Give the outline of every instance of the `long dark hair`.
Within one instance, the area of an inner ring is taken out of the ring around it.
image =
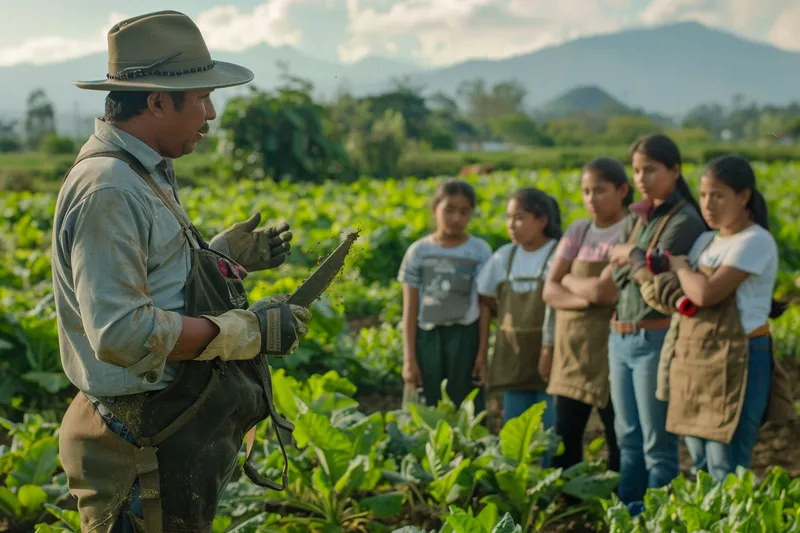
[[[716,158],[708,163],[702,175],[715,179],[725,184],[738,194],[749,189],[751,194],[746,207],[753,221],[769,232],[769,216],[767,204],[761,192],[757,189],[755,172],[746,158],[736,155],[726,155]],[[786,303],[773,299],[769,318],[779,318],[788,308]]]
[[[628,185],[628,191],[623,201],[623,206],[627,207],[632,203],[634,194],[633,188],[629,182],[627,174],[624,165],[619,161],[610,157],[599,157],[584,165],[583,172],[595,172],[602,178],[612,184],[618,189],[625,185]]]
[[[553,197],[534,187],[529,187],[518,190],[510,197],[519,203],[523,210],[532,214],[537,217],[547,216],[548,223],[544,230],[544,235],[549,238],[559,240],[562,236],[560,208],[557,201]]]
[[[636,152],[644,155],[655,161],[660,162],[668,168],[673,168],[682,164],[682,160],[679,148],[671,138],[663,134],[656,133],[644,136],[633,143],[630,149],[631,158]],[[701,212],[699,205],[692,193],[681,171],[679,175],[676,185],[679,192],[685,199],[689,203],[695,208],[699,215]]]

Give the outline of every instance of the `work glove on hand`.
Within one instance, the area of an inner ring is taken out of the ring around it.
[[[667,315],[671,315],[674,311],[663,304],[659,298],[655,283],[655,279],[651,278],[643,283],[640,288],[640,292],[643,299],[648,306],[662,314]]]
[[[237,309],[226,312],[216,317],[203,315],[203,317],[215,323],[219,329],[219,333],[196,360],[200,361],[218,358],[226,361],[252,359],[259,355],[274,355],[285,356],[293,352],[308,332],[307,324],[311,318],[311,312],[306,308],[285,303],[289,295],[279,295],[258,300],[249,309]]]
[[[289,224],[285,222],[277,226],[257,228],[261,218],[260,213],[252,216],[248,221],[236,223],[212,239],[209,244],[210,248],[229,256],[248,271],[256,271],[275,268],[283,264],[288,256],[291,247],[290,242],[293,236],[289,229]]]

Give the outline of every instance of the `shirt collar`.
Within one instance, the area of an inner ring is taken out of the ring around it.
[[[642,223],[648,223],[650,218],[670,209],[682,199],[680,191],[676,189],[662,204],[655,208],[654,209],[650,201],[643,200],[633,203],[629,207],[630,211],[642,219]]]
[[[154,149],[138,138],[100,119],[95,119],[95,136],[102,140],[127,151],[140,161],[146,170],[151,174],[156,174],[156,168],[163,171],[167,166],[167,160],[156,152]]]

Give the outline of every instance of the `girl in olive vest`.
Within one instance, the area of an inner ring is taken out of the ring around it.
[[[669,431],[686,436],[686,444],[696,467],[708,472],[719,483],[739,466],[749,468],[752,452],[763,421],[782,421],[794,418],[794,409],[787,378],[774,355],[768,319],[778,317],[785,310],[772,299],[779,264],[777,244],[769,231],[767,207],[763,197],[757,189],[754,171],[744,158],[726,155],[711,162],[701,177],[700,200],[703,215],[711,229],[700,236],[686,256],[671,257],[671,272],[659,276],[641,292],[667,312],[676,313],[678,298],[685,297],[698,308],[693,314],[677,313],[675,338],[667,365],[659,379],[659,394],[669,401],[666,426]]]
[[[647,304],[640,293],[642,264],[630,262],[634,248],[639,252],[667,250],[674,255],[685,255],[706,227],[698,207],[682,174],[680,152],[674,142],[665,135],[656,134],[642,138],[633,144],[631,151],[634,182],[642,197],[641,201],[631,204],[629,215],[618,244],[610,251],[611,275],[619,290],[608,343],[611,398],[615,412],[615,430],[620,451],[620,480],[617,493],[635,515],[641,511],[643,497],[647,488],[663,487],[676,477],[679,471],[678,438],[666,430],[667,403],[657,399],[655,395],[660,354],[670,323],[670,318]]]
[[[551,397],[546,392],[546,383],[539,375],[540,356],[549,358],[553,342],[553,322],[549,308],[542,298],[543,287],[558,240],[561,236],[559,208],[554,199],[536,188],[525,188],[515,193],[506,205],[507,227],[512,242],[504,245],[495,252],[479,276],[478,289],[483,306],[497,314],[497,330],[491,367],[489,371],[489,390],[503,393],[503,422],[520,415],[535,403],[546,401],[543,423],[545,429],[553,426],[555,417]],[[488,334],[489,321],[484,326]]]
[[[488,317],[482,317],[476,289],[476,275],[491,256],[491,246],[485,241],[469,234],[467,230],[477,200],[473,187],[464,181],[448,179],[438,187],[433,203],[433,211],[436,224],[435,232],[413,243],[405,253],[397,279],[403,284],[403,318],[404,362],[402,374],[408,389],[421,387],[427,405],[435,407],[441,398],[441,382],[447,378],[447,394],[457,407],[474,388],[483,386],[487,363],[488,333],[479,327],[479,319],[488,323]],[[479,413],[486,408],[482,390],[475,399],[475,412]]]
[[[547,392],[553,395],[556,415],[556,431],[563,441],[565,452],[552,460],[555,467],[568,468],[583,461],[583,444],[584,432],[593,408],[597,408],[605,429],[609,469],[619,471],[619,451],[614,430],[614,411],[610,396],[607,343],[617,290],[610,277],[602,278],[601,273],[608,267],[610,250],[618,241],[625,224],[626,208],[632,201],[633,193],[624,167],[618,160],[603,157],[594,160],[584,167],[581,179],[583,204],[592,217],[574,222],[566,231],[559,244],[544,290],[544,298],[556,311],[555,341],[552,368],[543,368],[543,378],[548,380]]]

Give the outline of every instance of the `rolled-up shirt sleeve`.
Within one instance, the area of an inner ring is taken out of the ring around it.
[[[168,356],[176,344],[182,329],[182,319],[179,314],[154,307],[147,277],[148,245],[152,216],[144,204],[127,191],[115,188],[105,188],[90,193],[72,212],[73,223],[61,238],[68,247],[75,292],[87,338],[98,360],[126,368],[137,377],[154,370],[160,380]]]

